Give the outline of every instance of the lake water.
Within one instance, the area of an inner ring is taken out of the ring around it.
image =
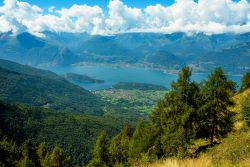
[[[171,82],[177,79],[177,74],[171,74],[160,71],[147,68],[139,67],[117,67],[105,65],[97,66],[99,65],[86,65],[82,66],[78,66],[60,67],[51,67],[46,69],[53,71],[58,74],[62,74],[70,72],[89,76],[96,79],[104,80],[106,82],[99,84],[91,84],[75,83],[86,89],[91,90],[97,90],[111,88],[115,84],[119,82],[135,82],[153,84],[167,86],[165,87],[170,88]],[[192,79],[196,81],[201,81],[207,79],[208,74],[193,73]],[[234,75],[230,75],[229,78],[235,81],[239,86],[241,82],[241,76]]]

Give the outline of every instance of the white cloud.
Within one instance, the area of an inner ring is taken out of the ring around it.
[[[108,12],[106,13],[98,6],[78,5],[74,5],[69,8],[63,8],[56,11],[54,6],[50,7],[45,11],[38,6],[16,0],[4,0],[4,5],[0,7],[0,32],[6,32],[11,30],[15,33],[19,33],[25,31],[38,35],[42,35],[41,33],[46,30],[60,32],[86,32],[92,34],[110,34],[126,32],[160,32],[165,33],[180,32],[192,33],[201,32],[209,34],[231,32],[239,33],[250,32],[250,4],[245,0],[241,0],[238,2],[234,2],[231,0],[199,0],[197,3],[192,0],[175,0],[174,4],[170,6],[164,6],[159,4],[148,6],[145,9],[129,7],[120,0],[111,0],[108,5]]]
[[[102,10],[99,6],[95,6],[91,7],[86,5],[73,5],[72,7],[68,9],[64,8],[60,10],[56,11],[60,16],[59,17],[66,21],[71,28],[73,32],[87,32],[96,34],[101,33],[102,33],[104,26],[103,28],[104,15]]]
[[[108,6],[109,10],[109,17],[105,20],[106,26],[110,32],[123,32],[136,28],[140,26],[142,21],[143,21],[143,14],[141,9],[135,8],[131,8],[124,4],[119,0],[113,0],[112,2],[111,0]]]

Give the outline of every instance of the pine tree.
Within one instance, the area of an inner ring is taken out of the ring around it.
[[[47,143],[40,143],[37,149],[37,154],[39,158],[39,161],[42,167],[48,166],[48,162],[49,156],[48,148],[46,144]]]
[[[152,126],[148,125],[147,126],[141,118],[137,123],[137,125],[129,144],[129,160],[130,162],[135,161],[142,158],[142,157],[148,160],[150,160],[150,154],[152,154],[153,145],[155,142],[155,132],[152,131]]]
[[[143,153],[144,152],[146,148],[145,149],[143,145],[146,144],[142,142],[144,141],[142,141],[144,136],[143,135],[145,127],[145,124],[143,120],[142,119],[138,121],[137,125],[130,142],[129,145],[129,159],[138,159],[140,157],[141,153]]]
[[[131,127],[128,125],[127,124],[117,136],[113,137],[110,144],[109,149],[110,162],[112,165],[113,166],[117,164],[125,164],[128,160],[129,142],[132,136],[132,134]]]
[[[48,166],[53,167],[68,167],[72,166],[70,162],[70,158],[65,155],[64,150],[57,146],[52,150],[52,152],[49,159],[49,163],[50,165]]]
[[[213,143],[215,138],[219,139],[228,133],[232,129],[233,123],[233,113],[229,111],[228,107],[234,104],[231,99],[231,95],[234,90],[235,92],[235,86],[236,84],[232,81],[228,80],[227,76],[226,76],[221,68],[216,68],[208,78],[208,82],[207,80],[202,88],[203,96],[202,100],[203,104],[199,112],[200,118],[199,133],[197,134],[201,137],[210,137],[210,142]]]
[[[16,144],[16,143],[2,135],[1,130],[0,133],[0,166],[16,166],[17,163],[20,157],[20,153],[19,149]]]
[[[29,139],[25,141],[21,149],[22,149],[22,154],[23,158],[20,162],[20,165],[23,166],[28,166],[26,167],[32,166],[30,167],[35,166],[39,167],[40,165],[38,156],[36,152],[36,148],[33,142],[31,142],[33,141]]]
[[[88,167],[104,167],[109,165],[109,161],[108,148],[108,139],[107,135],[105,131],[102,131],[98,137],[96,141],[96,143],[94,147],[93,153],[93,157],[91,161],[89,162]]]
[[[153,124],[158,131],[159,137],[160,137],[161,147],[162,148],[158,150],[162,150],[165,156],[183,156],[186,154],[188,146],[191,140],[194,136],[195,132],[196,110],[198,107],[197,97],[199,93],[199,87],[196,83],[191,81],[191,75],[192,73],[189,67],[184,67],[179,73],[179,77],[177,81],[172,83],[172,87],[171,91],[166,94],[163,100],[159,101],[154,111],[153,111],[151,119]]]
[[[165,96],[165,106],[162,112],[163,112],[162,123],[163,133],[161,137],[161,142],[163,151],[164,151],[165,156],[184,156],[186,153],[191,136],[191,128],[189,129],[188,125],[190,118],[190,117],[192,110],[186,103],[182,102],[179,98],[174,92],[171,92]]]
[[[242,80],[241,91],[246,90],[244,89],[250,88],[250,70],[243,76]]]

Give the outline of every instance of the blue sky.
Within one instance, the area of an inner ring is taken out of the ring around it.
[[[102,7],[105,11],[110,0],[23,0],[25,1],[43,8],[47,8],[50,6],[56,6],[54,7],[59,8],[65,7],[67,8],[73,5],[74,4],[85,4],[93,6],[93,5],[97,5],[101,7]],[[161,4],[165,6],[168,6],[174,3],[174,0],[123,0],[124,3],[131,7],[145,8],[146,6],[150,5]],[[1,0],[2,2],[4,1],[2,0]]]
[[[107,11],[107,6],[109,2],[109,0],[22,0],[24,1],[34,5],[36,5],[42,8],[47,8],[51,6],[55,6],[58,9],[65,7],[63,8],[68,8],[72,6],[74,4],[86,4],[92,6],[97,5],[101,7],[104,11]],[[149,5],[151,5],[160,4],[165,6],[169,6],[174,3],[175,0],[122,0],[124,3],[125,4],[131,7],[144,8]],[[3,4],[3,0],[1,0],[1,5]],[[232,0],[235,1],[240,1],[238,0]],[[250,2],[250,0],[246,0],[249,2]],[[199,0],[194,0],[197,1]]]

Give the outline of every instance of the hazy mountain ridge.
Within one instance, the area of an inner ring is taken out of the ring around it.
[[[76,62],[79,61],[79,60],[75,54],[71,51],[65,47],[64,47],[49,43],[49,42],[41,38],[36,37],[28,33],[23,33],[16,36],[12,36],[14,35],[10,34],[0,34],[0,58],[8,60],[17,62],[19,63],[32,65],[34,66],[43,64],[44,65],[48,64],[49,65],[68,65]]]
[[[70,65],[75,63],[84,62],[107,63],[117,64],[121,63],[130,64],[141,64],[170,69],[179,69],[186,65],[193,67],[194,71],[202,72],[206,72],[217,66],[221,66],[225,68],[227,72],[236,73],[244,73],[250,66],[250,62],[245,60],[248,58],[250,46],[250,33],[240,34],[224,34],[212,35],[198,34],[188,35],[184,33],[163,34],[157,33],[129,33],[119,34],[111,36],[89,35],[85,33],[62,33],[44,32],[45,37],[39,38],[27,33],[20,34],[17,36],[12,36],[9,34],[4,34],[0,35],[0,58],[11,60],[24,64],[37,65]]]

